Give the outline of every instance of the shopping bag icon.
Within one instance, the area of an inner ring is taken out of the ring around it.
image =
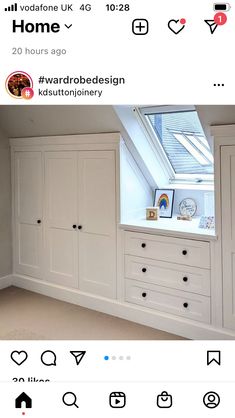
[[[162,392],[162,393],[157,396],[157,406],[160,408],[170,408],[172,405],[172,396],[165,391]]]

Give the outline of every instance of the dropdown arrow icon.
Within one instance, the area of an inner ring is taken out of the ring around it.
[[[69,25],[65,24],[65,27],[69,29],[72,27],[72,24]]]

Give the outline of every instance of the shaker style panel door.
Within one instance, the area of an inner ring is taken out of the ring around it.
[[[43,228],[42,219],[43,215],[42,206],[42,156],[41,152],[16,152],[14,156],[15,198],[15,253],[14,258],[15,272],[32,276],[36,278],[42,278],[42,259],[43,237]]]
[[[235,146],[223,146],[221,153],[221,179],[222,207],[222,245],[223,253],[222,251],[223,267],[223,302],[224,322],[224,326],[228,328],[235,329]]]
[[[115,151],[86,151],[84,152],[79,152],[79,171],[78,175],[79,181],[79,224],[81,228],[79,231],[79,289],[83,291],[107,297],[116,298],[116,198]]]
[[[78,191],[77,168],[77,152],[62,151],[60,152],[45,152],[45,192],[46,196],[45,211],[46,216],[45,225],[46,246],[45,250],[46,270],[46,280],[68,287],[78,287],[78,274],[77,267],[78,251],[77,244],[78,240],[77,236],[78,232],[77,225],[77,195]]]

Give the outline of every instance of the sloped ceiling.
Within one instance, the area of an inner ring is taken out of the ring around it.
[[[196,105],[196,109],[198,113],[199,117],[205,133],[207,137],[210,137],[210,126],[215,125],[235,124],[235,106],[227,105],[223,106],[217,105]]]
[[[0,106],[0,129],[9,137],[20,137],[39,136],[88,133],[111,132],[118,131],[123,133],[123,127],[117,115],[114,110],[113,106],[105,106],[101,105],[93,106],[85,106],[81,105],[73,106],[53,106],[13,105],[11,106]],[[206,134],[209,136],[210,129],[210,125],[231,124],[235,124],[235,106],[200,105],[196,106],[201,122]]]
[[[13,106],[0,106],[0,129],[9,137],[21,137],[42,136],[71,134],[99,133],[106,132],[121,132],[123,128],[112,106],[60,106],[43,106],[15,105]]]

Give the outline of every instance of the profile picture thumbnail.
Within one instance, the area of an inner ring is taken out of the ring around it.
[[[6,84],[6,88],[8,93],[14,98],[20,99],[24,99],[25,97],[25,89],[33,90],[33,82],[31,77],[26,73],[21,71],[17,71],[13,73],[12,73],[7,77]]]

